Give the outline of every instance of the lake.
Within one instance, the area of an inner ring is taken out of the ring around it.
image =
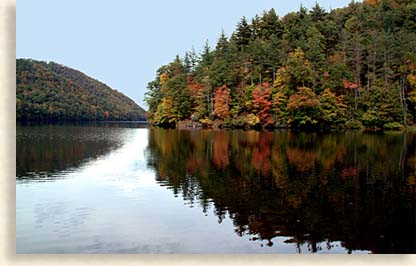
[[[91,123],[74,125],[18,125],[16,135],[16,253],[416,253],[416,135],[408,133],[393,133],[375,134],[352,132],[338,134],[246,131],[180,130],[152,128],[133,123]]]

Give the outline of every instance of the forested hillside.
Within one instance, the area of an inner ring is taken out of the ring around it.
[[[123,94],[96,80],[91,78],[76,70],[51,62],[48,63],[29,59],[17,59],[16,66],[16,115],[18,120],[118,120],[145,120],[145,111],[132,100]]]
[[[398,129],[415,124],[416,114],[416,0],[367,0],[362,2],[351,2],[347,7],[328,11],[316,4],[310,11],[301,6],[299,11],[279,17],[273,8],[249,19],[244,17],[239,21],[234,32],[228,37],[222,32],[213,50],[206,44],[202,52],[189,51],[182,57],[178,56],[170,63],[159,68],[155,80],[149,83],[146,98],[149,108],[148,119],[153,125],[174,126],[178,121],[190,119],[208,126],[214,124],[232,127],[251,127],[332,128],[371,128]]]

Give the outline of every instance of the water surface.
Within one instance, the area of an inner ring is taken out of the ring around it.
[[[104,124],[17,126],[16,231],[17,253],[416,253],[416,139],[414,135],[400,133],[378,134],[347,133],[339,134],[239,131],[200,131],[151,129],[132,124],[108,123]]]

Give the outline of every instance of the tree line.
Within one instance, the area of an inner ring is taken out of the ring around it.
[[[132,100],[120,92],[112,89],[108,86],[78,71],[53,62],[45,62],[28,59],[17,59],[16,64],[16,116],[17,120],[50,120],[54,121],[71,120],[75,121],[126,120],[145,120],[145,111]]]
[[[174,126],[180,121],[191,120],[206,126],[266,128],[359,128],[400,129],[414,124],[416,115],[416,2],[412,0],[367,0],[360,3],[352,2],[346,7],[327,11],[317,4],[310,10],[302,6],[298,11],[279,17],[273,8],[249,19],[242,17],[229,38],[222,32],[213,50],[207,43],[199,54],[193,49],[180,58],[178,54],[172,62],[159,68],[153,81],[149,82],[145,99],[149,107],[147,117],[150,123],[159,126]]]

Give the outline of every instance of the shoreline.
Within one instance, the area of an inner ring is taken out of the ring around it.
[[[409,126],[399,129],[365,128],[367,127],[357,128],[321,128],[317,127],[313,128],[272,127],[257,126],[253,127],[245,126],[241,127],[225,126],[219,120],[214,120],[212,125],[205,125],[199,122],[188,120],[182,120],[178,122],[167,125],[157,125],[153,124],[148,121],[139,120],[135,121],[121,120],[61,120],[16,120],[16,125],[51,125],[74,124],[102,124],[106,123],[111,124],[115,124],[119,123],[124,124],[138,124],[150,127],[167,129],[188,130],[240,130],[249,131],[251,130],[261,132],[286,131],[298,132],[319,133],[341,133],[351,131],[374,133],[395,132],[402,132],[407,133],[412,132],[416,132],[416,126]]]
[[[212,125],[205,125],[199,122],[192,121],[187,119],[188,120],[182,120],[172,124],[163,126],[164,125],[156,125],[148,123],[149,127],[154,127],[167,129],[188,130],[205,130],[209,129],[214,130],[242,130],[246,131],[251,130],[262,132],[285,131],[299,132],[322,133],[338,132],[339,133],[350,131],[370,132],[374,133],[391,132],[416,132],[416,126],[409,126],[398,129],[369,128],[364,127],[358,128],[349,128],[345,127],[341,128],[321,128],[317,127],[313,128],[306,128],[278,127],[267,127],[261,126],[251,127],[247,126],[239,127],[225,126],[217,120],[213,121]]]

